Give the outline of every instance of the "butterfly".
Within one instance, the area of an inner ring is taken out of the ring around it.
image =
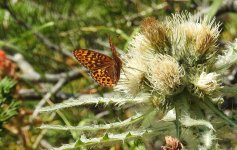
[[[99,85],[106,87],[111,87],[117,84],[118,81],[120,77],[120,73],[122,66],[122,62],[120,58],[118,56],[115,47],[112,43],[111,39],[109,37],[110,50],[111,48],[112,54],[112,58],[101,53],[86,49],[77,49],[73,51],[73,54],[75,57],[79,62],[82,65],[86,68],[89,69],[91,76]]]

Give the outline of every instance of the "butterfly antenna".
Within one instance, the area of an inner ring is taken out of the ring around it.
[[[139,69],[132,67],[126,67],[132,69],[139,71],[143,73],[144,73],[146,72]]]
[[[112,42],[112,40],[110,36],[109,37],[109,42],[112,53],[115,53],[116,55],[116,49]]]
[[[126,78],[129,80],[129,78],[127,76],[126,71],[122,68],[121,68]]]
[[[145,72],[136,68],[131,67],[127,67],[127,68],[134,69],[136,70],[144,73]],[[122,72],[123,70],[125,76],[129,81],[129,77],[128,79],[126,72],[122,67]]]

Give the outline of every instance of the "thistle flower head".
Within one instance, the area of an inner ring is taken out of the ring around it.
[[[167,49],[165,48],[169,45],[170,45],[167,35],[167,30],[164,25],[154,18],[150,17],[144,19],[141,25],[141,30],[142,34],[144,34],[147,39],[151,42],[152,46],[154,46],[159,53],[164,53]]]
[[[208,95],[212,95],[216,93],[218,89],[219,90],[221,88],[218,77],[220,76],[218,74],[214,72],[210,73],[202,72],[200,76],[197,79],[196,77],[196,82],[194,83],[197,88],[199,93],[204,93]]]
[[[127,54],[122,57],[124,62],[123,69],[119,83],[115,89],[123,92],[129,95],[135,95],[141,92],[146,92],[155,93],[163,104],[165,97],[171,97],[181,92],[186,87],[194,87],[194,93],[199,97],[204,94],[211,95],[221,87],[218,78],[218,74],[212,71],[210,66],[213,65],[217,55],[216,41],[219,34],[218,24],[214,24],[214,20],[209,21],[207,18],[195,17],[188,13],[183,13],[179,14],[176,14],[168,18],[164,22],[160,22],[153,18],[147,18],[142,22],[140,31],[132,39],[129,44]],[[204,69],[205,73],[200,73]],[[190,89],[189,92],[193,92]]]
[[[140,56],[137,54],[133,56],[137,56],[138,57],[128,58],[124,59],[130,63],[128,65],[124,67],[123,71],[120,76],[120,79],[116,87],[115,86],[115,90],[124,92],[125,93],[128,95],[134,95],[134,96],[140,92],[143,88],[143,84],[142,84],[144,79],[144,75],[146,71],[146,66],[141,62],[144,62],[139,60]]]
[[[128,46],[128,54],[126,55],[133,55],[133,53],[137,53],[142,55],[145,54],[150,53],[154,51],[154,49],[152,45],[150,40],[143,34],[139,32],[140,33],[138,33],[133,37]]]
[[[151,59],[153,56],[153,51],[154,51],[149,40],[142,34],[139,33],[135,35],[133,39],[130,43],[128,48],[128,52],[123,58],[124,62],[123,71],[120,76],[120,80],[115,88],[115,90],[124,92],[125,93],[129,95],[135,95],[142,91],[145,77],[145,73],[147,72],[147,60]]]
[[[212,57],[212,55],[216,53],[216,41],[219,35],[219,24],[214,24],[214,19],[210,21],[209,21],[207,17],[196,17],[188,13],[183,13],[181,14],[176,14],[166,20],[167,25],[171,31],[170,37],[173,48],[173,55],[191,65],[195,64],[199,62],[205,62]]]
[[[181,77],[183,76],[182,72],[182,68],[180,67],[178,63],[175,59],[168,55],[166,55],[156,54],[153,59],[149,61],[148,66],[148,75],[147,77],[151,84],[152,88],[153,89],[165,95],[169,95],[175,91],[180,84],[181,86]]]

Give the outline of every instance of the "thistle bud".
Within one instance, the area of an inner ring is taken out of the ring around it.
[[[167,35],[167,32],[165,26],[155,19],[156,18],[149,17],[143,20],[141,27],[141,31],[151,43],[159,52],[164,53],[167,49],[165,48],[169,46],[167,45],[170,45]]]
[[[211,73],[202,72],[199,78],[198,77],[196,83],[195,81],[195,86],[202,92],[206,94],[210,95],[214,94],[215,91],[219,89],[220,89],[220,85],[218,80],[218,76],[220,76],[216,73],[215,72]]]
[[[177,139],[170,136],[165,136],[165,139],[166,145],[161,147],[162,149],[163,150],[182,150],[183,148],[183,146],[181,142]]]

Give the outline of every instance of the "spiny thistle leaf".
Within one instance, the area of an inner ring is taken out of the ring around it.
[[[189,117],[189,116],[186,116],[182,117],[180,121],[182,125],[186,126],[187,127],[196,126],[200,125],[201,126],[205,126],[210,129],[213,130],[215,130],[210,122],[206,121],[207,120],[203,120],[199,119],[201,120],[196,120]]]
[[[107,97],[93,97],[91,96],[87,98],[72,98],[63,102],[62,103],[51,106],[45,107],[39,109],[38,112],[46,112],[53,111],[65,108],[78,106],[92,104],[103,104],[107,105],[110,104],[114,104],[119,106],[123,105],[127,103],[137,103],[135,104],[143,103],[147,102],[149,99],[150,94],[142,94],[135,97],[123,97],[120,95],[121,96]]]
[[[223,51],[224,54],[223,55],[219,55],[217,58],[217,60],[214,65],[212,69],[217,71],[222,72],[226,71],[226,69],[227,69],[232,65],[237,63],[237,39],[235,39],[235,40],[233,43],[229,43],[227,49]]]
[[[106,144],[111,144],[115,142],[119,142],[132,139],[143,137],[146,134],[152,132],[149,130],[139,130],[135,131],[131,131],[119,134],[106,133],[103,137],[95,138],[91,138],[89,139],[84,136],[81,136],[80,140],[75,143],[75,148],[82,146],[90,146],[103,143],[103,145]]]
[[[143,119],[144,117],[144,116],[140,114],[136,114],[138,115],[132,116],[132,117],[120,122],[110,123],[111,124],[98,125],[82,126],[69,126],[53,125],[42,125],[41,124],[40,129],[45,129],[62,130],[69,130],[86,131],[90,131],[103,130],[116,128],[120,128],[131,124],[139,121]]]
[[[96,138],[86,138],[85,135],[82,135],[80,139],[79,139],[74,143],[62,145],[61,147],[55,148],[54,149],[54,150],[58,150],[73,149],[86,146],[93,146],[98,144],[109,145],[107,144],[112,144],[116,142],[120,142],[122,141],[129,140],[133,139],[140,138],[153,132],[150,130],[138,130],[136,131],[131,131],[119,134],[106,133],[104,136]]]

